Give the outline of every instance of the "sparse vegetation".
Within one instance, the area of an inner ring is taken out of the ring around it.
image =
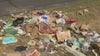
[[[92,29],[97,30],[100,34],[100,25],[99,27],[100,21],[99,23],[100,19],[100,0],[82,0],[84,1],[80,1],[75,3],[62,6],[58,6],[54,7],[50,8],[52,7],[46,9],[53,11],[52,10],[64,11],[63,12],[70,17],[75,18],[77,19],[78,23],[82,24],[80,23],[86,23],[90,24]],[[84,13],[84,15],[77,15],[77,11],[81,10],[81,11],[85,9],[88,9],[90,11],[88,13]]]

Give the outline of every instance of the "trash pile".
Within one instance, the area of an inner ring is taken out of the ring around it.
[[[7,45],[19,42],[18,38],[20,38],[16,36],[24,36],[25,38],[28,37],[28,41],[24,43],[27,45],[24,45],[16,46],[14,50],[16,52],[20,52],[25,51],[24,56],[41,56],[41,52],[45,52],[51,54],[57,53],[59,50],[59,48],[63,48],[67,51],[71,53],[76,56],[86,56],[85,54],[81,53],[81,51],[83,52],[87,52],[91,51],[95,52],[94,54],[96,55],[97,54],[99,55],[97,52],[96,54],[97,49],[98,48],[99,48],[100,47],[100,36],[97,32],[92,30],[90,26],[87,24],[83,24],[79,25],[75,22],[78,21],[74,18],[69,17],[66,15],[61,11],[51,11],[53,12],[45,11],[34,11],[29,14],[25,14],[21,13],[17,15],[12,14],[11,16],[12,20],[11,22],[4,20],[0,20],[0,27],[1,33],[5,33],[5,35],[4,36],[0,36],[0,40],[1,40],[3,45]],[[19,53],[18,54],[14,53],[8,53],[5,55],[10,56],[15,56],[13,55],[20,56],[22,55]],[[98,51],[100,50],[98,49]]]

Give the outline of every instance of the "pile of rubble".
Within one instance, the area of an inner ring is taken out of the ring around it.
[[[7,44],[16,43],[19,41],[17,36],[24,36],[25,38],[27,37],[29,38],[27,42],[24,43],[27,45],[23,46],[24,45],[20,46],[16,46],[15,50],[13,51],[17,51],[19,52],[23,51],[28,50],[28,51],[24,53],[24,56],[41,56],[41,52],[45,52],[51,54],[56,53],[59,49],[59,47],[64,48],[65,48],[65,50],[71,53],[76,56],[86,56],[85,54],[81,53],[81,51],[85,52],[92,51],[95,55],[99,55],[100,54],[96,53],[98,47],[99,49],[100,45],[100,36],[96,31],[92,31],[90,26],[87,24],[78,25],[75,18],[71,18],[67,16],[61,11],[54,11],[50,12],[46,11],[34,11],[28,14],[25,14],[21,13],[17,15],[12,14],[11,16],[12,20],[10,23],[8,21],[4,20],[0,20],[0,27],[1,33],[5,33],[5,35],[4,36],[0,36],[0,40],[2,41],[2,44],[7,45]],[[17,53],[18,54],[14,53],[10,53],[5,55],[10,56],[16,55],[17,56],[21,56],[21,55]],[[29,50],[30,48],[34,48],[33,50]]]

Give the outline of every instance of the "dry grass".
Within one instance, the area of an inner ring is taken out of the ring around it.
[[[99,23],[100,19],[100,0],[83,0],[75,3],[62,6],[58,7],[60,6],[56,7],[58,6],[47,9],[52,11],[53,10],[63,11],[66,15],[70,17],[78,19],[77,20],[78,25],[79,24],[86,23],[90,24],[92,29],[98,31],[100,34],[100,25],[99,27],[100,21]],[[90,11],[88,13],[84,13],[84,15],[77,15],[77,11],[81,10],[82,12],[83,9],[87,9]]]

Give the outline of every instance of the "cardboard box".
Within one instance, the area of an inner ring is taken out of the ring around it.
[[[7,53],[7,56],[22,56],[21,53]]]
[[[56,34],[58,42],[62,42],[66,39],[68,39],[66,38],[71,36],[70,30],[66,30],[68,31],[62,31],[64,32],[58,31]]]

